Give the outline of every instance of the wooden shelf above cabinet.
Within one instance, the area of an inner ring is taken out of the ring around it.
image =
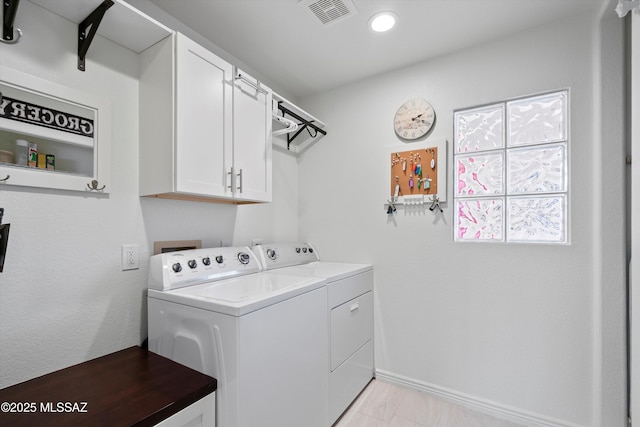
[[[96,33],[110,40],[135,52],[139,53],[171,34],[172,30],[136,9],[122,0],[113,0],[114,4],[105,14]],[[42,0],[31,0],[31,1],[56,14],[67,19],[76,24],[80,23],[88,16],[101,4],[104,0],[66,0],[62,1]]]

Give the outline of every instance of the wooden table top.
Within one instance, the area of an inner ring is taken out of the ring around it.
[[[27,426],[45,426],[49,427],[68,426],[142,427],[154,425],[178,412],[216,390],[218,384],[215,379],[139,347],[132,347],[64,369],[0,390],[0,425],[16,427]]]

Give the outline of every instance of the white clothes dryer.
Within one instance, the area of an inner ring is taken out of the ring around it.
[[[329,366],[327,371],[329,379],[329,425],[335,422],[366,386],[374,376],[373,315],[373,266],[369,264],[358,264],[320,261],[316,249],[309,243],[268,243],[252,247],[265,270],[276,273],[319,278],[326,280],[328,292],[327,314],[330,320],[329,335]]]
[[[327,291],[325,279],[262,272],[254,253],[247,247],[226,247],[172,252],[152,256],[150,262],[148,303],[149,350],[216,378],[219,382],[216,397],[216,427],[273,427],[328,426],[328,380],[326,375],[328,338]]]

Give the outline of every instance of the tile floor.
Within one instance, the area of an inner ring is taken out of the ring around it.
[[[427,394],[385,383],[377,380],[373,380],[338,422],[333,427],[490,427],[521,427],[520,425],[493,417],[467,408],[450,403]]]

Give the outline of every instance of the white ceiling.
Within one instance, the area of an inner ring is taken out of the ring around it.
[[[286,89],[288,94],[296,98],[327,90],[374,75],[478,44],[574,15],[600,9],[603,4],[610,4],[612,0],[352,0],[358,12],[340,22],[324,25],[309,11],[303,0],[150,0],[156,5],[252,68],[260,72],[268,83]],[[392,10],[400,17],[396,28],[386,34],[376,34],[367,29],[367,22],[372,15],[383,10]]]

